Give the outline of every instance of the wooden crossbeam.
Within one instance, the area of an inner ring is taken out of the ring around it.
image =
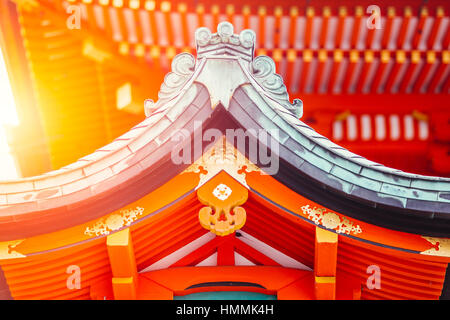
[[[113,277],[112,282],[113,290],[115,299],[120,300],[136,299],[137,289],[137,268],[131,236],[129,227],[128,228],[107,236],[107,249]]]
[[[338,235],[335,233],[319,227],[316,227],[315,240],[315,260],[314,264],[315,288],[316,299],[321,300],[334,300],[336,296],[336,275],[337,255]]]

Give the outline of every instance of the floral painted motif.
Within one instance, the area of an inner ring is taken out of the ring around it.
[[[223,184],[219,184],[213,191],[213,195],[217,198],[223,201],[225,200],[231,195],[232,191],[227,185]]]
[[[345,217],[341,217],[336,214],[331,212],[327,212],[325,208],[318,208],[316,207],[312,208],[308,205],[306,205],[301,207],[303,214],[306,216],[316,224],[320,224],[329,229],[335,230],[337,233],[352,234],[356,235],[362,232],[360,225],[355,225]]]
[[[134,209],[130,209],[120,210],[120,212],[116,214],[109,215],[108,217],[102,219],[97,222],[91,227],[87,227],[84,234],[91,236],[108,235],[110,232],[118,230],[123,227],[131,225],[131,223],[138,219],[139,215],[140,217],[144,211],[144,208],[138,207]]]

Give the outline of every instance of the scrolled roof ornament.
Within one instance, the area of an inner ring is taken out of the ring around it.
[[[240,42],[243,47],[247,48],[251,48],[254,46],[256,38],[256,35],[254,31],[249,29],[245,29],[247,30],[243,30],[239,35]]]
[[[176,55],[171,64],[172,72],[169,72],[165,77],[158,94],[159,99],[169,99],[178,92],[193,74],[196,60],[192,54],[188,53],[183,53]]]
[[[264,90],[265,93],[270,97],[274,99],[284,106],[287,110],[293,113],[300,118],[303,112],[303,105],[301,99],[294,99],[293,103],[290,103],[286,86],[284,85],[283,78],[278,74],[276,74],[276,66],[274,62],[270,57],[262,55],[255,58],[251,65],[251,72],[253,77]]]
[[[201,47],[208,45],[211,39],[212,35],[210,30],[206,27],[200,27],[202,28],[198,28],[195,33],[195,40],[197,45]]]

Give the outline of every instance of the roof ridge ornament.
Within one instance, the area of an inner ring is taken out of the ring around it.
[[[282,77],[276,73],[276,66],[274,62],[270,57],[263,55],[255,57],[252,63],[252,76],[265,91],[267,95],[274,99],[285,107],[290,112],[296,115],[296,117],[301,118],[303,114],[303,102],[299,99],[294,99],[292,104],[290,102],[288,93]]]
[[[289,100],[289,96],[282,77],[276,73],[276,67],[274,62],[270,57],[263,55],[254,58],[256,35],[254,31],[247,29],[235,35],[233,25],[228,22],[220,22],[217,28],[217,33],[213,33],[206,27],[198,28],[195,33],[195,40],[197,52],[197,59],[189,53],[180,53],[172,61],[172,71],[166,75],[158,95],[159,101],[155,103],[150,99],[145,102],[145,111],[147,116],[167,102],[176,103],[172,100],[177,98],[184,89],[195,81],[203,84],[208,88],[211,98],[213,108],[220,102],[227,108],[235,89],[242,85],[250,83],[256,88],[258,92],[268,99],[271,105],[280,105],[300,119],[303,113],[303,105],[301,99],[294,99],[292,104]],[[221,81],[217,79],[222,75]]]
[[[197,58],[216,56],[219,55],[231,55],[238,56],[244,60],[250,62],[253,60],[256,35],[254,31],[250,29],[243,30],[239,35],[234,34],[234,28],[232,24],[228,22],[220,22],[217,27],[217,33],[213,34],[211,32],[207,27],[198,28],[195,33],[195,39],[197,51]]]

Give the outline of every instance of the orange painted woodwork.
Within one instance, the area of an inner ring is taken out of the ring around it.
[[[316,226],[315,231],[315,255],[314,272],[316,277],[334,277],[336,274],[337,254],[338,242],[338,236],[337,234],[321,228]]]
[[[124,277],[120,278],[114,277],[112,279],[112,283],[114,295],[115,300],[135,300],[137,296],[136,279],[133,277]]]
[[[107,244],[108,254],[111,266],[113,276],[117,278],[137,278],[137,271],[133,245],[131,239],[130,228],[125,229],[110,235],[107,238]]]
[[[131,236],[129,227],[107,237],[107,245],[109,258],[113,275],[112,282],[114,297],[117,300],[123,300],[136,299],[137,285],[137,268]]]
[[[315,229],[315,261],[314,265],[315,283],[315,290],[316,298],[320,300],[334,300],[336,297],[336,274],[337,258],[338,236],[337,234],[321,228],[317,227]]]
[[[156,139],[149,140],[154,132],[150,130],[164,122],[175,124],[174,113],[166,113],[165,106],[153,109],[144,122],[132,128],[127,134],[141,139],[120,138],[94,153],[107,164],[97,176],[112,174],[105,185],[86,184],[88,208],[109,210],[64,225],[61,218],[57,229],[15,238],[0,234],[0,273],[14,299],[166,299],[198,292],[222,290],[241,290],[277,295],[277,299],[437,299],[442,295],[449,261],[449,240],[393,230],[375,219],[327,201],[327,194],[308,194],[307,185],[292,186],[301,175],[290,181],[289,167],[276,176],[264,175],[257,166],[251,170],[236,161],[235,168],[222,171],[222,167],[191,169],[177,168],[170,172],[156,160],[169,130]],[[446,106],[441,101],[449,85],[446,70],[450,60],[448,51],[425,46],[437,41],[437,33],[445,15],[440,9],[427,43],[424,33],[415,33],[410,48],[405,48],[409,26],[414,24],[411,8],[406,8],[398,33],[397,47],[388,48],[396,14],[390,8],[385,34],[378,40],[379,31],[370,30],[365,42],[359,33],[366,21],[361,7],[357,7],[352,30],[346,30],[351,7],[332,6],[316,17],[317,6],[308,7],[301,15],[296,6],[265,4],[251,10],[249,5],[218,5],[157,3],[152,1],[135,2],[130,15],[137,27],[134,41],[128,40],[130,25],[124,12],[131,3],[101,4],[98,13],[105,25],[99,31],[91,1],[85,1],[87,25],[69,36],[66,29],[61,33],[69,40],[51,54],[71,57],[70,80],[57,81],[53,72],[42,70],[67,66],[64,61],[44,62],[48,53],[34,49],[44,37],[41,18],[48,19],[48,32],[63,28],[65,22],[61,2],[43,0],[37,16],[20,8],[17,13],[23,44],[33,83],[44,91],[37,92],[44,123],[53,119],[50,110],[61,101],[63,109],[72,108],[74,96],[83,97],[84,105],[93,106],[91,124],[103,128],[95,133],[74,131],[63,121],[64,131],[44,125],[53,167],[63,166],[79,153],[94,150],[128,128],[144,114],[132,116],[116,109],[112,93],[125,83],[133,84],[132,91],[155,93],[162,77],[178,52],[192,52],[189,28],[192,16],[200,26],[226,19],[238,21],[236,14],[241,14],[242,26],[259,28],[257,53],[271,55],[289,90],[305,102],[304,122],[315,121],[317,130],[332,135],[332,125],[338,121],[344,123],[349,115],[360,116],[371,110],[387,118],[395,106],[399,114],[411,116],[432,128],[429,141],[405,142],[407,151],[424,150],[434,156],[430,165],[444,173],[448,165],[445,144],[449,137]],[[197,93],[192,103],[197,112],[214,116],[223,112],[232,125],[245,126],[233,116],[242,100],[252,97],[237,90],[229,106],[212,109],[209,102],[202,106],[199,100],[212,98],[208,86],[200,81],[184,93]],[[26,214],[0,216],[0,221],[46,221],[45,202],[33,200]],[[382,288],[370,291],[366,285],[368,267],[375,265],[382,270]],[[67,287],[67,266],[77,266],[82,273],[81,289]],[[120,181],[115,188],[125,196],[112,207],[96,205],[97,200],[114,198],[107,182]],[[78,198],[69,204],[64,202],[53,211],[62,216],[84,206]],[[7,205],[16,198],[30,199],[31,193],[19,191],[0,195]],[[422,11],[415,31],[424,31],[429,11]],[[84,180],[99,165],[99,161],[79,169]],[[281,117],[296,123],[298,117],[285,110],[274,109]],[[302,156],[297,169],[307,176],[307,165],[312,160]],[[61,183],[52,192],[71,197],[66,184]],[[332,25],[336,26],[336,36],[329,49],[327,40]],[[180,38],[172,22],[174,11],[180,18]],[[321,99],[319,93],[336,93],[335,87],[346,94]],[[79,133],[85,144],[68,153],[68,145],[78,145]],[[124,160],[113,146],[124,143]],[[68,134],[72,143],[55,138],[60,133]],[[138,194],[129,192],[143,186],[152,188]],[[242,282],[233,288],[220,282]],[[25,179],[34,193],[36,182]],[[302,130],[302,138],[320,141],[317,136],[307,137]],[[389,183],[382,180],[378,196]],[[122,175],[123,171],[132,169],[133,176]],[[380,142],[372,142],[366,148],[373,149]],[[338,200],[353,201],[347,189],[347,197]],[[378,147],[384,150],[391,146],[390,142]],[[272,47],[264,47],[270,35]],[[71,114],[79,122],[88,119]],[[260,87],[253,95],[265,94]],[[213,178],[204,180],[207,170]],[[151,180],[160,174],[159,184]],[[344,31],[351,33],[351,40],[345,37]],[[5,8],[5,0],[0,0],[0,8]],[[399,91],[398,95],[378,95]],[[406,196],[404,207],[412,203]],[[338,171],[340,163],[329,168]],[[287,136],[286,147],[294,136]],[[159,116],[165,121],[151,122]],[[254,266],[236,266],[237,262]],[[382,60],[377,69],[373,63]],[[378,169],[368,165],[364,170]],[[186,111],[179,118],[190,116]]]
[[[326,277],[316,276],[315,279],[315,296],[317,300],[335,300],[336,298],[336,277]]]
[[[239,206],[245,203],[248,197],[248,193],[247,189],[225,172],[222,171],[203,185],[197,190],[197,194],[199,201],[208,206],[203,208],[199,212],[199,221],[203,227],[220,236],[225,236],[241,228],[245,223],[246,216],[245,209]]]

